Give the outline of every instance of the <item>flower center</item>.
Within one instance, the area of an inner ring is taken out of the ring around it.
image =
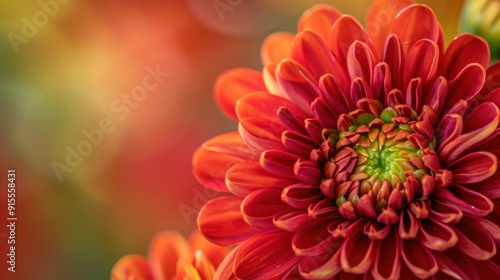
[[[390,197],[399,197],[397,204],[401,206],[414,200],[426,200],[427,198],[421,190],[421,183],[424,176],[431,175],[431,171],[426,167],[422,159],[422,151],[413,144],[409,136],[415,133],[411,127],[416,121],[414,117],[402,117],[392,108],[386,108],[377,116],[373,114],[364,112],[356,112],[350,115],[350,121],[348,126],[340,126],[338,130],[330,129],[328,138],[332,151],[330,159],[324,164],[324,180],[320,186],[324,194],[334,199],[337,206],[340,207],[347,202],[351,202],[355,208],[361,197],[368,196],[373,202],[375,214],[381,213],[383,209],[389,206]]]

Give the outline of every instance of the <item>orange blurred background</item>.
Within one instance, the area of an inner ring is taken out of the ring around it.
[[[320,3],[330,4],[362,21],[370,1],[312,1],[188,0],[184,1],[120,0],[20,0],[0,2],[0,31],[3,38],[0,42],[0,175],[7,179],[7,169],[16,168],[16,273],[7,272],[7,246],[6,213],[7,181],[0,188],[0,279],[74,280],[109,279],[111,267],[123,255],[133,253],[146,254],[150,238],[159,230],[175,228],[186,235],[196,228],[196,214],[201,205],[217,194],[203,190],[191,175],[191,155],[203,141],[223,132],[235,130],[237,124],[222,116],[211,97],[213,83],[218,73],[238,65],[261,70],[260,44],[267,35],[275,31],[295,32],[300,13],[312,5]],[[461,1],[426,1],[444,23],[448,41],[456,35]],[[146,81],[157,84],[141,95],[141,101],[126,101]],[[68,154],[79,149],[89,154],[78,160]],[[104,119],[111,131],[98,133]],[[162,77],[151,76],[152,69],[166,74]],[[90,142],[85,134],[92,134],[96,144],[85,145]]]

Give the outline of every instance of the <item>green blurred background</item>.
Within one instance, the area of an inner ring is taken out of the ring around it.
[[[291,1],[287,0],[265,1],[189,0],[185,1],[125,0],[40,0],[1,0],[0,5],[0,176],[7,178],[7,168],[17,169],[17,273],[8,273],[5,254],[7,232],[5,228],[7,183],[0,187],[0,261],[0,279],[73,280],[109,279],[110,269],[119,257],[131,253],[146,254],[149,240],[155,232],[164,229],[175,229],[187,234],[196,228],[196,210],[215,194],[204,192],[194,179],[191,172],[191,156],[196,147],[206,140],[222,132],[234,130],[237,126],[218,111],[212,99],[212,85],[218,73],[239,65],[261,70],[259,54],[261,41],[271,32],[280,30],[294,32],[301,12],[314,4],[322,3],[334,5],[342,12],[351,14],[362,21],[370,1]],[[68,147],[73,150],[87,137],[81,132],[97,129],[103,118],[110,118],[115,126],[114,132],[103,134],[102,142],[91,150],[72,171],[62,174],[62,181],[58,180],[53,168],[54,161],[65,165]],[[147,67],[157,67],[170,74],[122,119],[112,109],[114,102],[140,85],[147,74]],[[434,8],[445,28],[448,41],[456,35],[461,1],[424,1]],[[214,8],[216,1],[223,4],[240,3],[222,13]],[[25,20],[39,24],[29,31]],[[42,16],[45,4],[52,15]]]

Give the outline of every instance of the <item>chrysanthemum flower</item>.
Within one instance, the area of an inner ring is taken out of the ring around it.
[[[241,279],[413,279],[423,278],[444,279],[498,279],[500,272],[497,244],[500,240],[500,175],[497,169],[497,159],[500,155],[500,88],[500,64],[489,67],[490,55],[487,43],[475,35],[461,34],[445,49],[443,41],[443,33],[432,10],[426,6],[399,0],[378,0],[369,9],[365,30],[357,20],[328,6],[317,6],[305,12],[299,21],[299,34],[277,33],[267,38],[262,47],[263,73],[247,69],[235,69],[220,75],[215,87],[215,99],[226,114],[239,122],[238,133],[224,134],[206,142],[193,156],[194,174],[206,187],[233,194],[211,200],[201,210],[198,221],[200,231],[209,240],[220,245],[239,245],[220,267],[218,280],[233,277]]]
[[[159,232],[152,240],[149,249],[149,259],[139,255],[128,255],[121,258],[112,269],[111,280],[168,280],[172,279],[187,280],[212,280],[215,274],[215,270],[224,258],[229,252],[228,248],[215,245],[209,242],[198,232],[193,233],[188,242],[183,236],[176,232],[171,231]]]

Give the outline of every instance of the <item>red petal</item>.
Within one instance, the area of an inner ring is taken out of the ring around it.
[[[454,278],[461,279],[465,279],[478,280],[480,279],[472,262],[471,259],[458,249],[453,248],[443,253],[439,252],[435,252],[436,258],[439,264],[440,268],[442,272],[447,274]]]
[[[472,258],[479,260],[488,260],[496,254],[496,247],[495,242],[492,237],[478,221],[472,218],[464,217],[454,228],[457,235],[459,239],[456,246],[461,250],[467,255]]]
[[[285,148],[281,142],[281,134],[284,130],[284,129],[279,122],[275,122],[276,126],[278,127],[277,130],[272,130],[272,127],[266,126],[272,122],[267,123],[259,122],[260,120],[252,118],[246,118],[240,120],[238,127],[239,134],[246,145],[254,151],[260,153],[267,150],[285,150]]]
[[[421,278],[426,278],[431,276],[435,274],[440,269],[434,257],[430,251],[425,247],[416,239],[403,239],[402,242],[402,251],[401,251],[403,259],[408,268],[417,276]]]
[[[482,194],[483,195],[492,199],[496,199],[500,198],[500,185],[500,172],[498,171],[494,175],[483,181],[470,185],[468,185],[469,188]]]
[[[341,16],[341,13],[332,7],[327,5],[316,5],[304,12],[300,18],[298,27],[299,31],[309,29],[315,32],[319,35],[326,40],[331,28],[336,20]]]
[[[349,15],[343,15],[336,21],[331,30],[327,42],[334,55],[339,61],[342,65],[346,65],[345,59],[347,56],[349,48],[354,41],[359,41],[365,43],[371,49],[373,54],[373,46],[371,41],[361,24],[353,17]]]
[[[242,201],[242,199],[234,197],[219,197],[208,202],[201,210],[198,217],[198,226],[205,238],[214,243],[221,246],[229,246],[238,244],[259,233],[263,232],[247,224],[243,218],[240,208]]]
[[[375,0],[370,7],[367,13],[366,20],[366,26],[367,32],[370,37],[379,53],[380,53],[383,48],[386,39],[390,32],[390,29],[397,14],[405,7],[414,3],[412,0]]]
[[[484,152],[476,152],[469,154],[464,157],[460,158],[447,167],[447,169],[453,171],[453,183],[458,184],[466,184],[479,182],[484,180],[490,177],[496,172],[497,168],[497,160],[494,154]]]
[[[282,190],[273,188],[267,188],[255,191],[248,196],[246,198],[242,203],[241,207],[241,211],[246,222],[251,225],[258,228],[274,229],[276,228],[273,223],[273,217],[275,214],[285,210],[292,210],[292,208],[285,204],[281,199]]]
[[[400,279],[401,253],[400,255],[401,247],[401,242],[399,236],[394,229],[390,233],[387,237],[380,241],[377,250],[375,257],[375,261],[372,267],[372,273],[375,279]]]
[[[236,101],[243,96],[254,91],[266,91],[266,87],[261,73],[251,69],[243,68],[236,68],[220,74],[215,83],[214,90],[215,100],[223,112],[228,116],[236,120],[237,118],[234,110],[235,110]]]
[[[310,105],[314,99],[319,96],[319,90],[315,84],[313,76],[301,65],[291,60],[283,60],[278,66],[276,70],[276,78],[282,93],[291,101],[298,105],[304,112],[309,113],[310,111]]]
[[[453,185],[446,189],[440,188],[436,188],[433,193],[440,202],[445,205],[452,205],[457,207],[465,213],[468,214],[478,216],[485,216],[490,213],[493,209],[493,203],[486,197],[470,189],[457,185]]]
[[[336,243],[332,244],[328,249],[327,253],[322,254],[311,257],[304,257],[299,264],[299,269],[301,276],[307,279],[328,279],[342,271],[340,260],[341,250],[338,249],[341,248],[343,241],[342,239],[336,239]]]
[[[464,128],[461,135],[452,141],[443,146],[442,150],[440,152],[440,159],[445,166],[452,162],[465,151],[479,142],[486,138],[493,133],[498,126],[500,119],[500,112],[496,105],[492,103],[483,103],[474,110],[465,121],[463,126]]]
[[[194,257],[186,240],[183,236],[176,232],[170,231],[164,231],[166,232],[161,232],[155,235],[152,240],[149,249],[149,258],[151,263],[151,267],[156,279],[170,279],[176,275],[177,262],[178,260],[191,261]]]
[[[490,53],[488,43],[480,37],[470,34],[462,34],[454,38],[447,49],[443,59],[441,75],[445,76],[449,80],[453,80],[463,68],[472,63],[478,63],[485,69],[487,68],[490,61]]]
[[[154,280],[149,263],[149,262],[145,257],[136,255],[128,255],[119,259],[117,263],[113,267],[111,274],[111,280],[122,280],[135,279]]]
[[[454,79],[449,81],[448,86],[448,92],[444,107],[443,108],[445,112],[453,106],[460,100],[468,101],[474,98],[479,92],[483,86],[485,79],[486,73],[483,67],[480,64],[475,63],[467,65],[460,73],[458,73]]]
[[[247,147],[242,141],[240,137],[237,133],[228,133],[216,137],[206,142],[194,153],[193,160],[193,171],[194,175],[199,182],[206,187],[212,189],[219,191],[227,191],[225,183],[225,176],[228,168],[240,162],[252,159],[256,159],[258,156]]]
[[[291,242],[293,234],[285,232],[275,232],[271,233],[265,233],[251,238],[240,246],[235,258],[234,267],[234,271],[236,276],[241,279],[267,279],[281,274],[296,264],[300,260],[295,255],[292,249]]]
[[[327,226],[330,220],[328,219],[314,221],[303,227],[295,233],[292,242],[292,246],[294,251],[297,256],[317,256],[325,253],[332,248],[330,248],[336,241],[328,231]]]
[[[250,161],[246,162],[242,162],[233,166],[227,171],[226,180],[227,188],[234,194],[241,197],[245,197],[255,191],[264,188],[283,188],[287,186],[299,182],[296,180],[290,180],[278,177],[263,170],[259,163],[255,161]]]
[[[275,215],[273,219],[274,224],[279,228],[287,231],[294,232],[301,228],[307,223],[311,221],[311,219],[308,214],[307,210],[298,210],[294,211],[284,211]]]
[[[413,45],[408,54],[405,66],[404,79],[404,83],[407,84],[411,79],[416,78],[421,78],[424,83],[426,84],[431,81],[434,81],[437,70],[439,63],[439,49],[436,43],[430,40],[426,39],[422,39]]]
[[[376,248],[377,241],[371,239],[366,236],[360,227],[356,232],[352,232],[346,239],[342,247],[341,260],[341,264],[344,271],[357,274],[366,273],[371,267],[371,266]]]
[[[352,80],[358,77],[363,78],[367,83],[372,84],[372,75],[374,67],[374,56],[368,45],[359,41],[355,41],[349,48],[347,55],[347,67],[350,78]]]
[[[447,225],[430,218],[426,219],[420,220],[420,224],[419,239],[423,245],[432,250],[437,251],[444,251],[454,246],[457,242],[458,238],[453,229]]]
[[[293,34],[284,32],[278,32],[270,35],[265,39],[262,45],[261,50],[261,55],[264,66],[270,63],[279,63],[283,59],[289,58],[291,54],[291,47],[294,36]]]
[[[412,239],[416,237],[419,229],[419,225],[418,221],[413,213],[408,209],[407,209],[400,214],[400,220],[398,228],[398,232],[399,236],[403,239]]]
[[[297,178],[294,172],[294,164],[300,157],[289,153],[278,151],[267,151],[261,154],[260,163],[264,170],[270,173],[283,178],[293,179],[297,179]]]
[[[397,15],[392,26],[392,32],[399,37],[405,54],[407,54],[411,47],[418,41],[422,39],[428,39],[437,43],[439,38],[440,28],[434,13],[430,8],[424,5],[414,4],[405,8],[400,12]]]
[[[284,202],[293,207],[297,209],[307,209],[312,204],[319,202],[324,196],[319,188],[304,184],[295,184],[285,188],[282,192],[281,197]]]
[[[383,57],[382,61],[387,63],[389,67],[391,75],[392,81],[392,89],[400,88],[400,83],[402,83],[402,75],[404,62],[405,56],[404,58],[403,50],[401,46],[399,38],[392,33],[386,40],[383,53]]]
[[[213,279],[224,280],[235,280],[237,279],[233,271],[234,261],[237,253],[239,249],[239,247],[237,247],[228,254],[227,256],[218,267],[215,274]]]

